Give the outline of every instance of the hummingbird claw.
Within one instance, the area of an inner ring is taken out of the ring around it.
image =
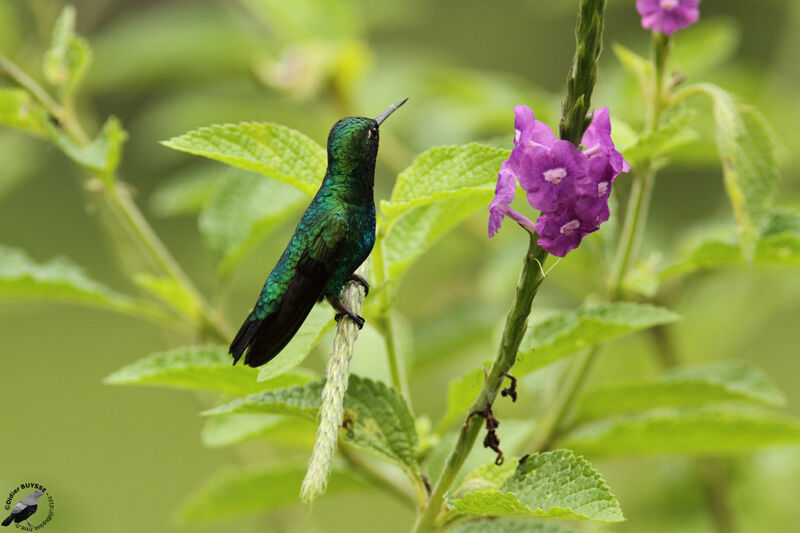
[[[365,290],[365,298],[369,294],[370,286],[366,279],[362,276],[356,273],[350,274],[349,280],[362,285]]]
[[[349,318],[358,326],[359,330],[362,329],[365,323],[365,319],[362,317],[354,313],[339,312],[335,315],[335,319],[338,323],[341,318],[345,317],[345,316]]]

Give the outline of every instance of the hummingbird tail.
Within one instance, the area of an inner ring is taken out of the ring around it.
[[[255,317],[252,311],[243,324],[230,345],[229,352],[233,357],[233,365],[236,364],[252,341],[264,321]]]

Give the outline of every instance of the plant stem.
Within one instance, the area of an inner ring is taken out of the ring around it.
[[[195,311],[202,321],[197,325],[200,332],[207,332],[219,340],[226,341],[231,338],[232,332],[222,319],[209,305],[163,244],[131,198],[127,186],[114,177],[110,180],[97,171],[91,171],[100,185],[89,188],[101,191],[110,209],[146,257],[168,277],[174,281],[193,301]],[[5,70],[14,81],[32,94],[59,123],[60,127],[80,146],[86,146],[90,141],[78,119],[72,111],[72,105],[63,105],[55,101],[45,89],[15,64],[0,54],[0,69]],[[195,316],[188,316],[192,321]]]
[[[632,259],[636,254],[643,234],[644,222],[647,217],[655,176],[650,167],[649,163],[644,163],[647,167],[642,175],[634,177],[623,227],[610,278],[610,285],[608,293],[611,300],[617,300],[622,296],[624,281]]]
[[[505,373],[510,371],[515,361],[519,347],[527,327],[527,320],[530,313],[533,300],[544,277],[543,266],[548,254],[536,243],[538,236],[532,232],[528,250],[525,256],[513,303],[507,316],[502,338],[495,357],[482,388],[470,408],[470,412],[482,411],[494,401],[502,385]],[[483,419],[478,416],[468,416],[460,432],[455,446],[448,457],[443,471],[434,488],[431,496],[416,524],[414,531],[419,532],[431,531],[440,512],[445,494],[449,489],[470,452],[483,425]]]
[[[635,177],[619,243],[613,264],[607,296],[607,300],[613,301],[622,298],[624,280],[632,260],[636,256],[649,210],[655,175],[650,161],[645,161],[641,174]],[[573,404],[585,384],[593,366],[603,347],[598,344],[585,353],[578,355],[567,372],[565,380],[542,423],[535,431],[532,443],[532,450],[544,451],[552,447],[559,434],[561,427]],[[653,34],[653,61],[655,65],[647,124],[646,129],[651,131],[657,128],[665,103],[663,83],[669,48],[669,39],[661,34]]]
[[[393,287],[385,280],[387,279],[383,254],[383,233],[379,231],[373,251],[371,255],[374,266],[374,276],[378,299],[378,306],[379,314],[376,320],[375,326],[382,336],[385,344],[387,360],[392,386],[402,393],[413,413],[408,384],[401,357],[397,348],[391,311],[391,292]]]
[[[409,492],[399,485],[392,479],[373,467],[356,454],[346,442],[340,440],[338,449],[340,455],[347,463],[350,467],[363,477],[365,481],[377,487],[393,497],[410,509],[416,509],[414,498]]]

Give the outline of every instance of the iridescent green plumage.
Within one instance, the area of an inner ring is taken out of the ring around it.
[[[371,251],[375,241],[375,211],[373,195],[374,173],[378,147],[378,127],[383,120],[405,102],[405,98],[374,119],[362,117],[343,118],[333,126],[328,138],[328,167],[321,186],[303,215],[286,248],[265,283],[258,300],[230,346],[235,364],[247,348],[245,363],[254,367],[262,365],[277,355],[295,334],[316,302],[325,297],[340,314],[346,314],[363,326],[363,319],[344,307],[339,298],[342,287]]]

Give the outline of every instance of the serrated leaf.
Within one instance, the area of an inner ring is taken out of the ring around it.
[[[24,89],[0,88],[0,125],[21,129],[39,136],[49,136],[51,128],[46,110]]]
[[[200,215],[199,226],[207,246],[215,253],[219,260],[218,270],[221,276],[228,275],[240,259],[279,224],[310,201],[307,195],[293,188],[255,173],[245,172],[238,172],[225,177],[219,183],[213,196]]]
[[[208,480],[185,500],[178,512],[179,520],[183,523],[200,523],[233,519],[246,515],[260,514],[299,503],[299,490],[307,468],[306,463],[285,465],[254,466],[238,469],[230,469],[220,472]],[[344,471],[334,469],[325,495],[329,496],[339,493],[361,489],[365,485],[352,475]]]
[[[358,447],[411,471],[418,470],[417,458],[418,444],[415,423],[402,396],[394,389],[383,383],[351,375],[343,407],[354,414],[353,420],[344,431],[345,440]],[[315,422],[319,408],[324,381],[315,381],[302,386],[267,391],[237,399],[204,413],[208,415],[243,414],[279,414],[294,415]]]
[[[287,345],[279,354],[266,364],[259,368],[258,381],[270,380],[293,369],[303,361],[310,352],[319,342],[326,332],[334,326],[334,319],[329,307],[322,305],[316,305],[311,311],[298,331]]]
[[[460,523],[448,530],[450,533],[578,533],[574,530],[560,525],[538,522],[529,519],[519,518],[482,518]]]
[[[303,419],[273,415],[238,414],[240,415],[224,415],[207,418],[201,433],[201,440],[206,447],[217,448],[231,445],[255,438],[266,438],[272,443],[285,445],[290,447],[310,450],[313,446],[315,438],[316,426],[310,421]]]
[[[541,518],[565,518],[611,522],[624,521],[619,504],[597,471],[582,457],[576,456],[569,450],[556,450],[551,452],[533,454],[521,460],[514,471],[501,485],[497,485],[498,474],[491,479],[484,478],[475,490],[468,491],[459,497],[449,495],[446,500],[449,507],[463,513],[485,515],[535,516]],[[472,477],[471,482],[475,483],[479,478]]]
[[[762,371],[747,364],[735,362],[725,362],[716,364],[677,369],[667,373],[659,379],[607,385],[588,390],[580,399],[576,411],[576,417],[580,420],[590,420],[615,415],[643,411],[655,408],[701,406],[705,404],[728,402],[751,402],[778,406],[786,403],[783,394]]]
[[[75,34],[75,22],[76,14],[74,6],[66,5],[54,25],[51,48],[45,53],[43,70],[46,78],[51,84],[61,88],[66,93],[72,92],[80,83],[88,69],[91,62],[91,50],[87,42]]]
[[[656,130],[645,133],[637,139],[635,143],[625,148],[623,155],[632,166],[644,159],[652,159],[666,154],[678,147],[697,139],[698,133],[686,126],[694,113],[687,110],[680,110],[661,122]]]
[[[522,376],[566,356],[599,343],[608,341],[647,328],[680,320],[679,315],[666,309],[649,305],[630,303],[613,303],[594,307],[584,308],[550,317],[532,326],[534,342],[532,350],[520,352],[513,370],[515,376]]]
[[[355,420],[345,429],[345,440],[355,445],[413,472],[418,471],[418,440],[415,422],[402,395],[395,389],[382,382],[351,376],[344,402],[344,409],[352,410],[355,414]]]
[[[800,420],[766,411],[739,407],[719,406],[715,407],[677,409],[660,409],[603,420],[580,426],[557,443],[592,457],[622,457],[666,454],[709,455],[736,454],[779,445],[795,445],[800,443]]]
[[[470,144],[463,146],[436,147],[418,156],[410,167],[402,172],[398,177],[389,202],[381,202],[381,210],[390,222],[416,207],[442,200],[449,200],[464,196],[471,196],[476,193],[493,192],[496,184],[500,164],[509,157],[510,151],[477,144]]]
[[[313,195],[319,187],[325,172],[327,159],[325,150],[315,142],[300,132],[277,124],[267,123],[242,123],[238,124],[217,125],[201,128],[161,143],[167,147],[216,160],[247,170],[259,172],[273,179],[292,186],[309,195]]]
[[[0,298],[21,299],[32,299],[80,304],[122,312],[148,319],[175,325],[175,319],[158,308],[112,290],[86,276],[81,268],[64,259],[55,259],[42,264],[35,263],[24,251],[0,245]]]
[[[86,146],[81,146],[77,144],[60,129],[52,128],[52,132],[55,142],[67,156],[77,163],[81,165],[100,172],[106,180],[111,180],[119,164],[122,153],[122,147],[127,138],[127,134],[117,119],[111,115],[107,120],[102,129],[94,140]]]
[[[471,214],[482,208],[487,209],[493,194],[490,190],[473,193],[448,200],[443,200],[415,208],[395,222],[382,242],[386,272],[390,279],[398,280],[413,263],[417,259],[441,237]]]
[[[233,365],[226,346],[188,346],[153,354],[120,369],[105,378],[105,384],[124,385],[151,385],[176,388],[214,391],[229,394],[244,395],[270,388],[286,387],[305,384],[313,379],[312,374],[296,372],[284,374],[267,382],[256,382],[257,371],[243,365]]]
[[[723,169],[725,186],[736,218],[742,252],[748,263],[752,263],[758,238],[768,221],[776,192],[779,175],[776,148],[765,121],[755,110],[740,104],[727,92],[711,84],[702,84],[694,87],[712,97],[718,149]]]
[[[236,414],[269,414],[292,415],[316,422],[317,413],[320,407],[321,395],[324,382],[320,381],[315,381],[303,385],[264,391],[231,401],[218,407],[205,411],[201,414],[209,416]]]

